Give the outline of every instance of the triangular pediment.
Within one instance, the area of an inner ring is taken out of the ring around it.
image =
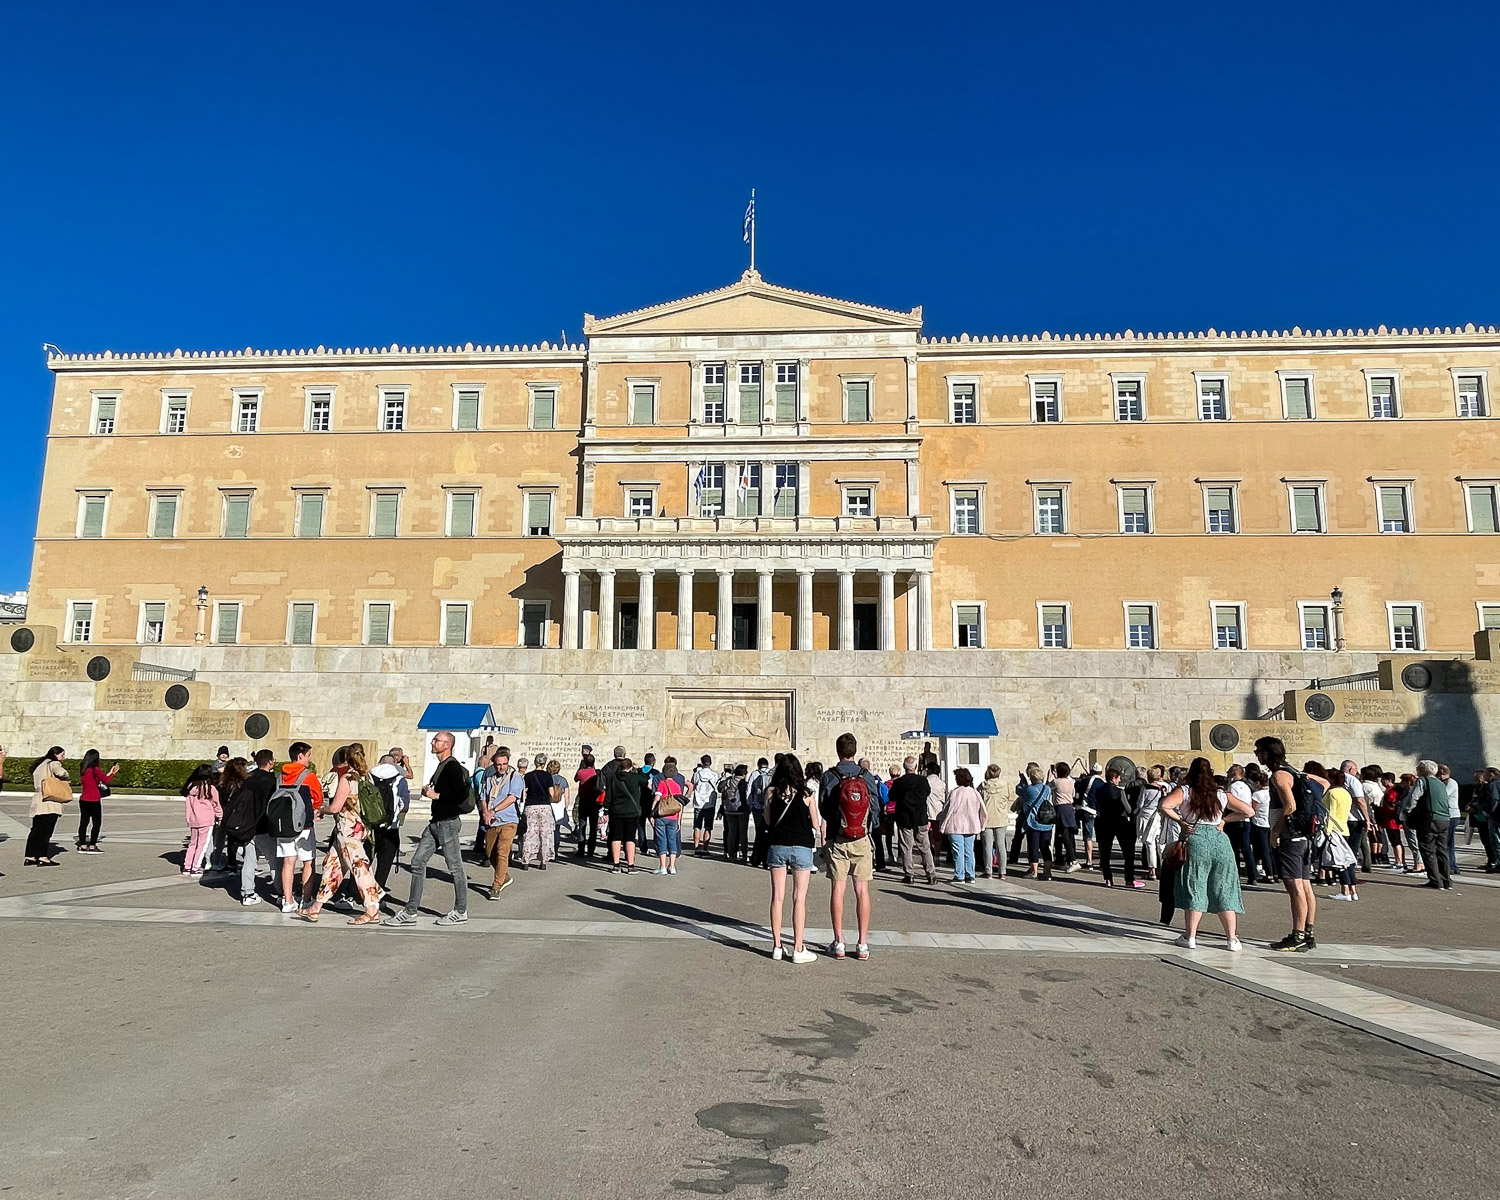
[[[585,335],[612,334],[618,335],[783,332],[836,330],[921,330],[921,307],[901,312],[793,290],[764,282],[756,272],[747,271],[738,282],[728,287],[607,318],[585,315]]]

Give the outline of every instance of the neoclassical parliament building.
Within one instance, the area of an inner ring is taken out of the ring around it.
[[[596,726],[625,725],[656,746],[722,725],[728,742],[813,744],[843,719],[884,739],[917,724],[926,704],[983,705],[1019,723],[1001,739],[1133,746],[1132,710],[1159,741],[1186,743],[1188,718],[1253,717],[1262,700],[1391,655],[1470,656],[1479,630],[1500,629],[1500,456],[1488,376],[1500,350],[1494,326],[924,337],[921,315],[770,285],[752,270],[725,288],[584,323],[584,343],[51,355],[55,386],[27,619],[59,648],[133,648],[133,660],[193,670],[250,707],[277,702],[297,720],[324,720],[289,692],[299,675],[360,678],[355,727],[395,735],[425,699],[479,699],[568,741]],[[1194,678],[1180,706],[1148,681]],[[561,723],[542,718],[549,692],[563,706]]]

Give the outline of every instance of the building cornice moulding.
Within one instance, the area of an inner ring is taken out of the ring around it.
[[[111,351],[71,354],[47,353],[47,367],[54,372],[140,372],[266,369],[313,369],[353,366],[395,366],[464,367],[584,364],[588,350],[581,344],[553,344],[545,341],[534,345],[466,344],[462,346],[402,346],[394,343],[387,347],[287,349],[227,351],[115,352]]]

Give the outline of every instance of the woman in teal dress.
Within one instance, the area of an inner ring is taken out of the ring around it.
[[[1198,927],[1205,912],[1212,912],[1220,918],[1230,951],[1242,948],[1236,933],[1237,915],[1243,912],[1237,864],[1231,842],[1222,830],[1226,820],[1243,820],[1254,813],[1250,806],[1217,787],[1210,762],[1201,757],[1194,759],[1184,780],[1161,804],[1162,815],[1180,824],[1179,840],[1185,843],[1186,858],[1175,877],[1175,905],[1185,911],[1185,933],[1175,944],[1195,949]]]

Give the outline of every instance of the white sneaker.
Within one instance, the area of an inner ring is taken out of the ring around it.
[[[817,954],[805,948],[801,950],[796,950],[790,955],[790,960],[793,964],[800,965],[804,965],[816,962]]]
[[[1227,950],[1231,952],[1239,952],[1242,948],[1242,943],[1239,939],[1235,938],[1227,940]]]
[[[1360,898],[1356,890],[1351,896],[1350,899],[1357,902]]]
[[[261,899],[258,894],[251,893],[241,897],[241,905],[248,907],[261,903]]]
[[[784,949],[780,944],[773,947],[770,957],[774,961],[782,961],[785,956]]]
[[[828,950],[829,956],[836,959],[844,959],[846,951],[844,943],[840,941],[835,941],[830,943]]]
[[[667,868],[666,874],[674,876],[677,874],[677,870],[675,866]]]
[[[1196,938],[1191,938],[1184,934],[1178,937],[1173,944],[1178,947],[1196,949]]]
[[[281,913],[285,915],[295,914],[298,910],[297,902],[284,900],[281,904]]]
[[[1341,892],[1329,894],[1327,898],[1336,901],[1351,901],[1353,897]]]
[[[667,869],[663,867],[659,867],[651,873],[656,876],[666,876],[668,873]]]
[[[463,924],[467,922],[469,918],[466,912],[461,912],[453,910],[438,920],[434,923],[439,926],[454,926]]]
[[[1065,873],[1077,873],[1082,869],[1081,865],[1075,862],[1068,865],[1065,869]]]

